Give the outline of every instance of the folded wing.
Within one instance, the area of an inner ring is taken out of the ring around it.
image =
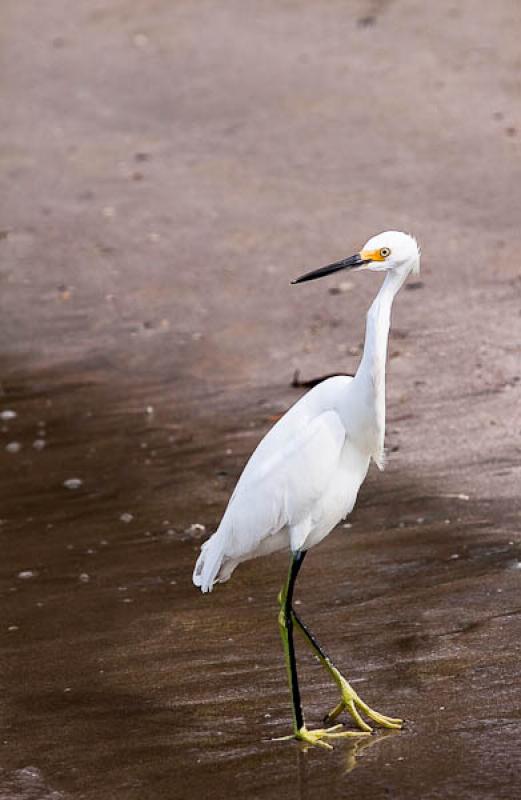
[[[241,560],[256,551],[264,539],[282,530],[305,526],[317,501],[326,489],[338,465],[346,434],[345,429],[336,411],[328,410],[308,419],[303,417],[293,436],[285,441],[284,446],[270,446],[269,440],[264,439],[261,453],[255,452],[246,466],[225,513],[218,531],[223,537],[224,556]]]

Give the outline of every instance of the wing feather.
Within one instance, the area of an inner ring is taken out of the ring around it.
[[[266,438],[247,464],[225,513],[221,525],[226,532],[225,555],[234,558],[243,558],[257,549],[263,540],[284,528],[303,526],[316,502],[324,492],[338,465],[346,434],[345,428],[336,410],[327,410],[314,416],[301,415],[300,426],[280,447],[280,436],[272,443]]]

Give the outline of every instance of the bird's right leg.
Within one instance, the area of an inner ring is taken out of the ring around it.
[[[279,625],[284,651],[292,700],[293,716],[293,735],[281,739],[295,738],[308,744],[318,745],[328,749],[332,749],[330,744],[322,740],[326,738],[338,738],[360,735],[353,732],[338,732],[342,725],[338,725],[328,728],[309,730],[305,727],[300,695],[293,638],[293,626],[294,612],[292,606],[293,591],[297,576],[305,555],[305,551],[297,551],[292,556],[287,582],[279,594]]]
[[[292,609],[292,616],[295,623],[309,645],[320,661],[326,668],[341,691],[341,701],[331,712],[327,714],[324,720],[326,724],[333,722],[343,710],[347,711],[361,731],[372,733],[372,729],[361,716],[360,710],[377,724],[389,729],[400,729],[403,724],[403,720],[386,716],[368,706],[359,696],[350,684],[342,675],[328,656],[321,647],[311,632]]]

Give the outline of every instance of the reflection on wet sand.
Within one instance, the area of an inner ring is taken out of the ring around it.
[[[369,737],[360,738],[349,743],[345,750],[345,763],[344,774],[350,773],[359,764],[358,759],[364,751],[377,745],[380,745],[391,737],[400,734],[396,731],[384,731]]]
[[[377,745],[381,745],[385,741],[394,736],[398,736],[401,733],[397,731],[383,731],[376,734],[367,736],[362,734],[349,739],[344,739],[340,742],[336,742],[336,747],[340,749],[342,760],[335,767],[336,770],[342,763],[341,770],[342,775],[347,775],[355,769],[359,764],[359,758],[363,752]],[[297,762],[298,788],[298,800],[308,800],[308,796],[306,793],[306,788],[308,784],[308,772],[309,767],[306,755],[311,748],[306,743],[298,743]]]

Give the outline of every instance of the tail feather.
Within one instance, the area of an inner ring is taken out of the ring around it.
[[[202,546],[200,554],[196,562],[193,574],[193,581],[194,585],[199,587],[203,593],[211,591],[215,582],[222,565],[224,557],[224,550],[222,538],[217,530]]]

